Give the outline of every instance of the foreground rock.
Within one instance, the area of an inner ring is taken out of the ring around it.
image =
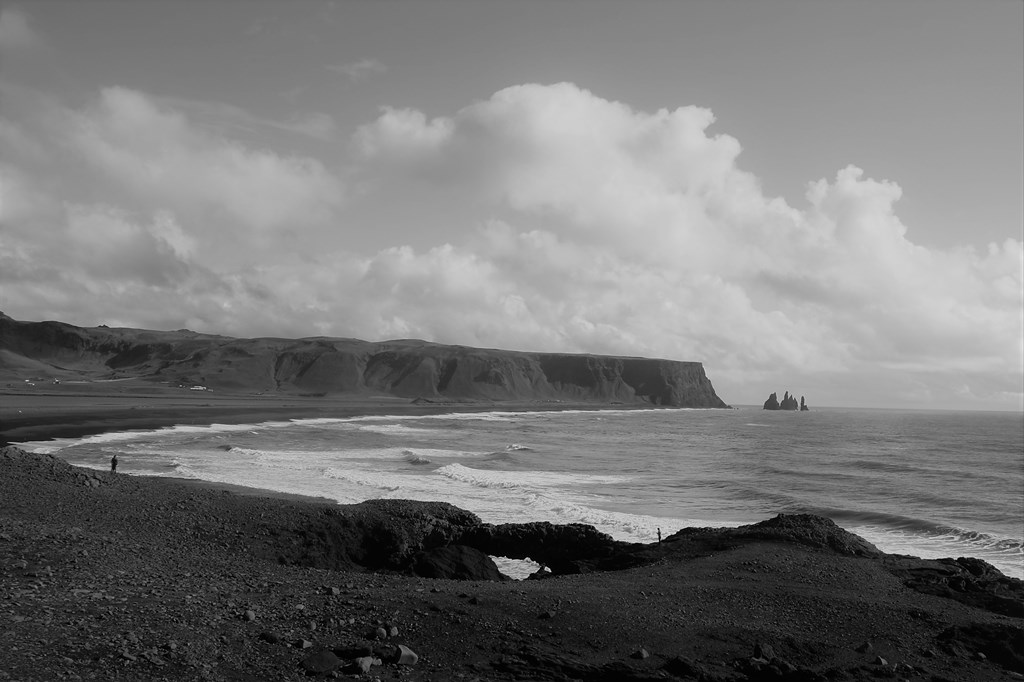
[[[616,542],[587,527],[522,524],[491,526],[452,506],[393,501],[344,507],[238,495],[193,485],[91,472],[102,484],[82,485],[83,471],[56,459],[5,448],[0,457],[0,679],[21,680],[295,680],[352,675],[391,680],[876,680],[1007,680],[1023,673],[1022,584],[973,559],[930,561],[887,555],[820,516],[787,515],[735,529],[683,529],[650,546]],[[517,582],[492,580],[460,581],[405,575],[423,562],[477,564],[483,550],[467,551],[471,538],[493,551],[503,538],[511,552],[546,556],[556,573],[552,579]],[[314,565],[321,559],[338,567],[332,570]]]

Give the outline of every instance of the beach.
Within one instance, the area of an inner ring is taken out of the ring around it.
[[[231,424],[325,417],[336,418],[380,414],[417,415],[465,411],[479,412],[498,408],[511,411],[534,410],[594,409],[608,408],[607,404],[587,402],[541,401],[417,401],[389,396],[309,396],[281,393],[260,394],[195,391],[132,379],[118,382],[70,382],[24,387],[13,381],[0,390],[0,442],[18,442],[63,437],[77,437],[118,430],[153,429],[179,425]]]
[[[310,675],[389,680],[659,680],[862,679],[985,680],[1024,679],[1020,581],[1002,578],[974,562],[945,562],[843,550],[858,545],[818,520],[797,533],[736,535],[712,530],[666,538],[664,543],[627,547],[580,573],[526,581],[434,579],[413,575],[397,564],[374,569],[368,547],[336,546],[308,529],[377,526],[403,537],[405,553],[436,548],[402,519],[423,518],[447,528],[431,507],[412,506],[411,516],[220,484],[126,475],[73,467],[55,457],[7,448],[0,459],[0,579],[4,586],[0,679],[200,679],[223,680],[305,679]],[[296,418],[462,409],[496,409],[494,405],[434,405],[389,399],[337,400],[298,396],[237,396],[163,391],[127,384],[115,387],[65,386],[7,392],[0,402],[2,434],[9,442],[181,424],[238,423]],[[814,542],[821,528],[840,543]],[[610,570],[616,556],[630,566]]]

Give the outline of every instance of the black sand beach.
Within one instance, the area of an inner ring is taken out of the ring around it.
[[[480,536],[466,513],[422,503],[345,506],[212,484],[116,475],[73,467],[54,457],[5,448],[0,458],[0,679],[193,680],[282,680],[315,677],[391,680],[837,680],[846,679],[971,680],[1024,679],[1024,585],[975,560],[928,561],[880,554],[822,518],[792,518],[743,532],[720,530],[685,531],[658,545],[620,547],[571,564],[583,573],[517,582],[425,578],[411,558],[443,549],[451,539]],[[0,408],[3,436],[11,441],[183,423],[240,422],[398,409],[399,403],[323,401],[257,397],[167,396],[109,392],[76,395],[4,395]]]

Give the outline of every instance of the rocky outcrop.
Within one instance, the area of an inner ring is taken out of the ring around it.
[[[463,545],[450,545],[420,552],[414,556],[410,572],[414,575],[428,578],[443,579],[500,581],[509,579],[500,572],[491,557],[479,550]]]
[[[1011,679],[1020,679],[1024,672],[1024,628],[1013,624],[974,623],[966,626],[953,626],[940,633],[936,639],[938,646],[946,652],[960,659],[990,660],[1017,674]]]
[[[83,328],[56,322],[19,322],[0,314],[0,374],[9,380],[27,372],[63,379],[136,378],[188,387],[200,386],[219,391],[278,392],[308,395],[337,394],[391,395],[424,401],[556,401],[615,403],[700,408],[725,408],[700,363],[630,357],[520,352],[445,345],[416,340],[400,340],[375,343],[351,339],[317,337],[293,340],[272,338],[242,339],[200,334],[186,330],[167,332],[99,327]]]
[[[476,515],[447,503],[384,499],[375,499],[352,505],[320,508],[314,516],[281,526],[273,519],[267,519],[265,532],[271,539],[268,551],[279,563],[336,570],[359,568],[378,570],[407,571],[419,554],[454,544],[466,529],[480,526],[482,522]]]
[[[618,552],[634,547],[633,544],[616,541],[608,535],[597,530],[593,526],[582,524],[553,524],[549,522],[531,522],[492,525],[486,524],[468,529],[458,538],[460,543],[474,547],[488,554],[516,559],[530,559],[549,568],[553,574],[572,574],[584,572],[604,560],[609,560]]]
[[[773,391],[763,405],[764,410],[808,411],[803,397],[797,402],[795,395],[790,395],[787,390],[781,402],[779,400],[776,393]]]
[[[890,556],[884,561],[890,571],[901,578],[905,585],[920,592],[940,596],[993,612],[1020,618],[1024,617],[1024,584],[1005,575],[983,560],[964,557],[939,559],[927,562],[907,557]]]

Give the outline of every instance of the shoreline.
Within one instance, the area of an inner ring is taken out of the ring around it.
[[[185,391],[113,391],[92,389],[88,391],[67,390],[39,392],[0,390],[0,445],[68,438],[79,438],[118,431],[149,430],[179,426],[208,426],[214,424],[255,424],[273,421],[374,416],[417,416],[437,414],[499,411],[524,412],[528,411],[682,409],[641,404],[536,401],[516,402],[433,402],[379,396],[336,396],[312,397],[281,394],[263,395],[219,394],[183,395]]]
[[[612,403],[518,402],[418,402],[390,397],[342,396],[314,397],[275,394],[259,396],[219,393],[194,394],[179,390],[154,392],[149,384],[145,391],[111,391],[108,384],[89,384],[73,388],[61,386],[59,391],[15,391],[0,389],[0,445],[7,443],[18,446],[28,443],[40,444],[59,438],[79,438],[106,433],[156,430],[178,426],[198,426],[252,424],[309,419],[341,419],[371,416],[414,416],[488,412],[607,411],[664,410],[687,409]],[[176,479],[190,486],[232,491],[241,494],[333,504],[344,504],[330,497],[277,490],[273,488],[189,478],[121,472],[129,476]],[[894,551],[921,557],[960,556],[954,548],[949,553],[926,547],[919,552],[873,534],[876,541]],[[709,518],[698,523],[713,526],[753,523],[756,519],[718,521]],[[1024,578],[1014,567],[1006,574]],[[961,551],[971,557],[969,548]],[[680,519],[680,524],[693,522]]]

